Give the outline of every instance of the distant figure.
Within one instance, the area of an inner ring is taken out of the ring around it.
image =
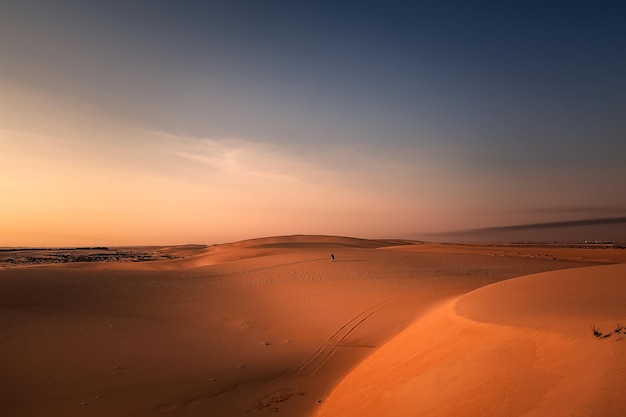
[[[334,262],[335,258],[334,254],[329,255],[331,256],[331,262]]]

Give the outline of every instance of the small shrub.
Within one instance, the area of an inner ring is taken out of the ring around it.
[[[595,337],[601,337],[602,335],[601,331],[600,333],[600,328],[595,326],[595,324],[592,324],[591,327],[592,332]]]

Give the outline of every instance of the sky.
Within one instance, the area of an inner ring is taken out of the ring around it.
[[[0,246],[126,245],[216,243],[269,235],[314,234],[410,238],[463,230],[626,216],[626,24],[626,2],[531,1],[517,2],[448,1],[412,2],[376,1],[59,1],[0,0]]]

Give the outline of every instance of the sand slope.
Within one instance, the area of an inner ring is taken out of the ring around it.
[[[302,416],[314,414],[325,402],[333,387],[354,367],[436,305],[480,287],[509,278],[539,272],[581,266],[580,262],[478,254],[417,251],[405,241],[383,241],[321,236],[285,236],[210,246],[193,246],[150,249],[185,258],[133,263],[77,263],[0,269],[0,414],[10,416],[264,416],[271,414]],[[430,342],[448,345],[443,324],[426,339]],[[330,253],[336,254],[336,262],[330,262]],[[452,314],[453,323],[461,322]]]
[[[626,322],[626,265],[612,265],[545,273],[513,279],[488,286],[442,304],[366,359],[338,385],[317,415],[322,416],[529,416],[626,416],[626,342],[624,334],[613,333],[617,324]],[[594,323],[607,334],[599,339],[593,336],[589,326]]]

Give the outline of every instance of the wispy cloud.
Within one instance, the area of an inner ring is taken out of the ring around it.
[[[251,141],[239,138],[222,138],[200,137],[174,134],[167,132],[137,129],[140,134],[150,141],[150,145],[158,152],[196,164],[201,168],[213,173],[218,173],[234,179],[259,181],[288,182],[306,182],[311,175],[323,175],[327,170],[320,167],[315,164],[296,155],[286,152],[271,144]]]

